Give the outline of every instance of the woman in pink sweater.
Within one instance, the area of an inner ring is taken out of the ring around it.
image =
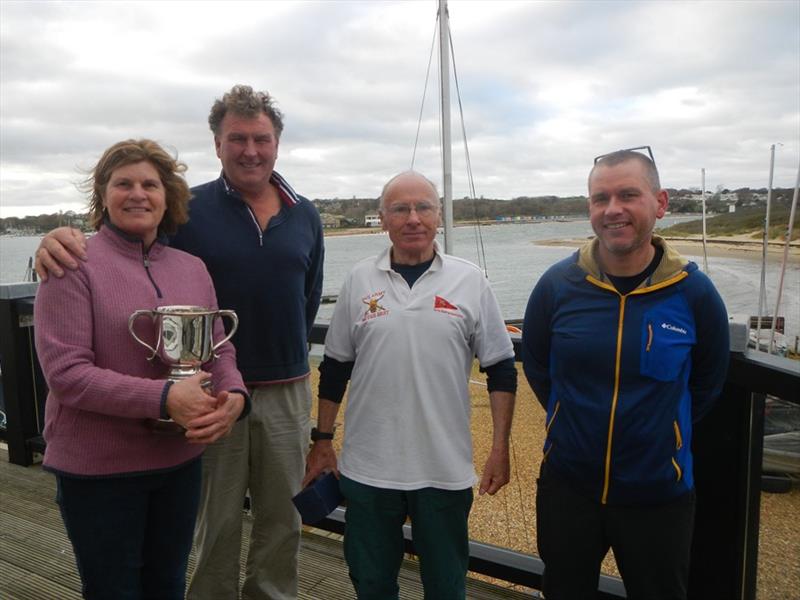
[[[45,467],[57,476],[57,500],[76,556],[85,598],[144,599],[183,599],[185,574],[198,504],[200,481],[200,456],[205,446],[227,433],[248,407],[246,389],[236,366],[235,351],[229,341],[216,352],[220,357],[203,366],[207,371],[174,383],[167,380],[167,367],[157,361],[147,361],[147,352],[134,340],[128,329],[128,318],[135,310],[171,305],[192,305],[217,309],[216,295],[205,266],[199,259],[165,245],[165,236],[186,220],[190,193],[182,174],[186,168],[151,140],[126,140],[106,150],[86,184],[90,192],[90,220],[99,232],[87,241],[88,260],[62,278],[49,278],[38,290],[34,312],[37,353],[49,387],[45,416]],[[172,434],[155,431],[151,424],[159,418],[171,418],[186,430]],[[139,318],[136,335],[154,344],[156,327]],[[220,320],[215,321],[214,340],[225,336]],[[209,394],[201,384],[210,377],[214,393]]]

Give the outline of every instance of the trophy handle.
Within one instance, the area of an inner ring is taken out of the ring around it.
[[[232,338],[238,328],[238,323],[239,323],[237,314],[232,310],[219,310],[214,317],[229,317],[231,321],[232,325],[230,332],[220,341],[213,345],[212,350],[213,356],[215,359],[220,357],[216,353],[217,349]]]
[[[154,311],[148,310],[138,310],[130,315],[128,323],[128,329],[135,340],[144,347],[151,351],[151,355],[146,360],[153,360],[157,354],[157,350],[139,338],[135,333],[133,327],[134,323],[140,316],[147,315],[152,318],[154,314]]]

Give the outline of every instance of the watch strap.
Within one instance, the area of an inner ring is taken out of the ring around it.
[[[311,440],[315,442],[321,440],[333,440],[334,436],[334,432],[325,432],[318,430],[315,426],[311,430]]]

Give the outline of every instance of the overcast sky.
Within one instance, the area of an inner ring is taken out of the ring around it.
[[[220,171],[206,119],[212,101],[238,82],[272,93],[286,116],[277,169],[308,198],[376,197],[388,176],[409,168],[436,19],[435,0],[403,2],[360,1],[292,2],[49,2],[0,0],[0,217],[85,209],[85,201],[74,185],[110,144],[129,137],[151,137],[175,150],[189,166],[187,177],[191,185],[217,177]],[[538,1],[450,1],[449,10],[476,193],[488,197],[585,194],[586,175],[595,155],[626,147],[651,144],[665,187],[700,187],[700,169],[705,167],[707,188],[767,187],[770,145],[779,142],[774,185],[793,188],[800,158],[800,2],[792,0],[686,2],[672,1]],[[417,153],[417,169],[441,181],[435,58]],[[453,121],[454,197],[469,193],[459,122]]]

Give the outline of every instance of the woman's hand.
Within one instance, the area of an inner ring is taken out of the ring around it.
[[[213,443],[230,432],[243,410],[245,403],[243,395],[239,393],[223,391],[217,395],[217,406],[214,411],[194,419],[185,425],[187,431],[185,435],[191,443],[208,444]]]
[[[188,429],[188,425],[192,420],[215,411],[218,403],[217,398],[208,394],[201,384],[210,378],[210,374],[201,371],[192,376],[174,383],[168,391],[166,406],[167,414],[178,424]]]

